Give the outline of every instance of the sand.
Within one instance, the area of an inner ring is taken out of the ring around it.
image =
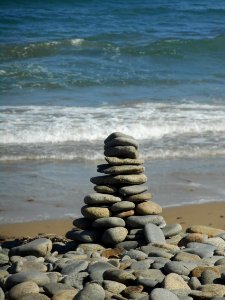
[[[223,202],[213,202],[204,204],[194,205],[190,205],[174,207],[164,208],[162,216],[163,215],[168,225],[169,224],[176,223],[180,223],[184,229],[185,229],[192,225],[208,225],[216,228],[225,229],[225,201]],[[57,220],[53,220],[37,221],[21,223],[11,224],[0,224],[0,240],[19,238],[26,237],[35,237],[38,235],[51,234],[58,235],[64,237],[66,232],[73,227],[72,219],[61,219]]]

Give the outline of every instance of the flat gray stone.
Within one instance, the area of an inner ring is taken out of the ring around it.
[[[192,270],[196,267],[197,267],[197,264],[190,262],[185,262],[171,261],[167,263],[166,263],[164,267],[164,270],[168,273],[176,273],[180,275],[184,275],[188,276]]]
[[[175,294],[170,291],[166,289],[160,288],[157,288],[153,289],[150,295],[150,299],[153,300],[164,300],[162,299],[171,300],[179,300],[179,299]]]
[[[115,269],[113,268],[117,269],[111,263],[105,262],[96,262],[91,264],[90,264],[88,268],[88,273],[90,274],[90,278],[92,281],[96,281],[100,282],[103,281],[103,274],[106,270]]]
[[[103,274],[104,281],[105,280],[110,280],[120,282],[125,284],[127,284],[125,285],[134,283],[135,279],[136,279],[134,275],[129,272],[124,270],[112,269],[110,270],[106,270]]]
[[[144,225],[144,235],[147,242],[148,243],[157,243],[162,244],[166,242],[165,239],[163,232],[159,227],[154,224],[150,223]]]
[[[146,253],[145,253],[139,250],[133,249],[130,250],[125,253],[132,259],[134,259],[138,261],[140,260],[144,260],[149,257],[148,256]]]
[[[117,244],[116,245],[117,248],[121,248],[126,250],[135,249],[139,246],[140,246],[140,245],[139,241],[135,240],[136,241],[124,241]]]
[[[13,274],[7,278],[6,283],[6,287],[9,288],[26,281],[31,281],[35,282],[38,286],[42,286],[50,282],[50,280],[46,273],[34,271],[29,271],[31,272],[22,272],[14,274]]]
[[[64,277],[62,281],[61,282],[71,286],[80,290],[81,289],[83,289],[83,283],[85,278],[89,276],[89,273],[87,272],[78,272],[80,273],[72,272],[74,273],[70,273],[68,276]]]
[[[138,156],[138,152],[136,148],[132,146],[116,146],[114,147],[113,147],[105,149],[104,154],[106,156],[113,157],[126,158],[137,159],[139,155]]]
[[[131,186],[126,186],[122,187],[119,189],[119,193],[124,196],[134,195],[142,193],[148,190],[148,187],[145,185],[129,185]]]
[[[135,203],[143,202],[148,201],[150,201],[152,198],[153,197],[151,193],[147,192],[149,193],[143,193],[132,195],[126,197],[125,200],[134,202]]]
[[[142,173],[145,171],[145,167],[142,165],[129,165],[113,166],[106,164],[102,164],[104,165],[98,165],[97,172],[101,173],[114,175],[121,174],[137,174]]]
[[[127,158],[111,157],[105,157],[105,159],[109,164],[114,165],[140,165],[144,164],[144,160],[142,159],[135,159]]]
[[[167,225],[163,228],[162,229],[162,230],[164,234],[165,238],[171,238],[169,237],[174,236],[178,234],[182,231],[182,226],[180,224],[176,223],[177,224],[171,224]]]
[[[165,276],[162,272],[161,270],[153,269],[150,269],[146,270],[142,270],[134,271],[134,275],[139,278],[141,277],[144,278],[149,278],[158,282],[159,283],[160,283],[164,280]]]
[[[84,288],[74,297],[74,300],[104,300],[105,298],[105,292],[104,290],[99,284],[95,283],[87,283]]]
[[[145,278],[141,276],[137,278],[137,283],[144,286],[147,289],[152,289],[157,285],[160,283],[156,280],[149,278]]]
[[[111,204],[116,203],[121,201],[121,198],[117,197],[113,195],[107,194],[97,193],[93,193],[86,196],[85,195],[84,202],[86,204],[92,204],[96,205],[103,204]]]
[[[65,284],[63,283],[56,282],[52,282],[47,284],[43,287],[43,288],[46,294],[50,297],[51,297],[56,294],[60,291],[64,290],[68,290],[73,289],[73,287]]]
[[[181,250],[184,252],[192,253],[193,254],[197,255],[202,258],[209,258],[213,256],[214,250],[211,250],[213,249],[209,247],[209,248],[204,247],[200,248],[192,247],[194,248],[190,247],[192,248],[188,248]]]
[[[9,256],[17,255],[21,256],[32,255],[39,257],[40,256],[44,256],[50,252],[52,248],[52,243],[50,239],[44,238],[38,238],[40,239],[36,239],[26,244],[16,247],[15,247],[10,250]]]
[[[74,220],[73,219],[73,224],[76,228],[81,229],[90,229],[92,224],[92,221],[90,219],[86,218],[78,218]]]
[[[124,241],[128,233],[128,230],[126,228],[122,227],[113,227],[115,228],[110,228],[106,230],[105,231],[102,236],[102,241],[106,244],[116,244]]]
[[[130,137],[126,137],[122,136],[120,137],[116,137],[112,139],[111,139],[107,142],[105,144],[104,148],[106,149],[111,147],[120,146],[132,146],[136,148],[137,150],[139,146],[137,141]]]
[[[69,239],[81,242],[88,242],[86,243],[94,242],[98,241],[100,237],[100,233],[96,230],[91,230],[85,229],[87,230],[72,230],[66,233],[66,237]]]
[[[160,226],[164,221],[163,217],[159,215],[146,215],[144,216],[131,216],[126,219],[126,223],[128,227],[135,228],[143,228],[146,224],[151,223]]]
[[[113,212],[117,212],[131,210],[135,208],[135,204],[133,202],[127,201],[122,201],[117,203],[116,203],[111,206],[110,209]]]
[[[145,183],[147,180],[147,179],[146,175],[142,174],[138,174],[134,175],[109,175],[92,177],[90,180],[93,183],[99,185],[103,185],[108,184],[110,185],[119,184],[123,185],[124,184],[136,185]]]
[[[12,300],[19,300],[22,296],[33,293],[33,294],[38,293],[39,293],[39,289],[38,285],[34,282],[30,281],[27,281],[20,283],[11,288],[9,292],[9,298]]]
[[[125,227],[125,222],[122,218],[114,217],[107,217],[109,218],[104,218],[96,219],[92,224],[93,227],[96,228],[104,228],[121,227]]]
[[[154,261],[148,258],[143,260],[137,261],[132,263],[130,267],[133,270],[142,270],[149,269],[150,267],[153,262]]]
[[[70,275],[72,273],[78,273],[87,269],[88,265],[88,261],[84,260],[79,260],[81,261],[76,261],[62,268],[61,273],[61,274],[66,275]]]
[[[95,187],[94,185],[94,190],[99,193],[108,194],[116,194],[117,192],[117,188],[113,186],[101,185],[96,185]]]

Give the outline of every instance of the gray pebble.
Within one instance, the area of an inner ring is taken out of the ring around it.
[[[115,268],[113,265],[107,262],[96,262],[91,264],[90,264],[88,268],[88,271],[90,275],[90,279],[94,281],[103,281],[103,273],[107,270]]]
[[[144,216],[131,216],[126,219],[126,223],[128,227],[135,228],[143,228],[145,224],[151,223],[157,225],[161,225],[164,220],[162,216],[158,215],[148,215]]]
[[[24,256],[29,255],[40,256],[44,256],[48,254],[51,251],[52,247],[52,243],[50,239],[44,238],[38,238],[40,239],[36,239],[28,243],[11,249],[9,254],[10,256],[15,255]]]
[[[142,193],[148,190],[148,186],[144,185],[129,185],[131,186],[126,186],[119,189],[119,193],[124,196],[134,195]]]
[[[72,273],[76,273],[86,270],[88,266],[88,261],[84,260],[82,262],[82,260],[80,261],[76,261],[70,264],[69,264],[62,268],[61,273],[61,274],[66,275],[70,275]]]
[[[47,295],[47,296],[51,297],[55,294],[62,290],[73,289],[73,287],[65,284],[64,283],[60,283],[56,282],[58,283],[49,283],[44,286],[43,287],[44,290]]]
[[[104,290],[99,284],[95,283],[88,283],[90,284],[86,284],[86,285],[74,298],[74,300],[104,300],[105,298],[105,292]]]
[[[148,256],[147,254],[139,250],[133,249],[130,250],[125,253],[132,259],[139,260],[137,261],[142,260],[143,260],[147,258]]]
[[[169,238],[178,234],[182,231],[182,226],[180,224],[176,223],[177,224],[171,224],[167,225],[163,228],[162,229],[162,230],[164,234],[165,238]]]
[[[157,288],[153,289],[153,290],[150,295],[150,299],[153,300],[161,300],[165,299],[170,300],[179,300],[179,299],[175,294],[170,291],[166,289],[160,288]]]
[[[91,230],[88,229],[84,230],[72,230],[67,232],[66,235],[67,238],[73,240],[81,242],[87,242],[85,243],[95,242],[99,240],[100,234],[97,230]]]
[[[112,147],[105,149],[104,154],[105,156],[112,157],[126,158],[137,159],[139,155],[137,149],[133,146],[114,146],[116,147]]]
[[[86,204],[92,204],[96,205],[103,204],[111,204],[116,203],[121,201],[121,198],[118,197],[113,195],[108,194],[96,193],[92,193],[86,196],[85,195],[84,202]]]
[[[176,273],[180,275],[184,275],[188,276],[192,270],[196,267],[197,267],[197,264],[189,262],[183,262],[171,261],[167,263],[166,263],[164,267],[165,271],[168,273]]]
[[[157,243],[161,244],[165,243],[165,238],[163,232],[159,227],[154,224],[150,223],[144,225],[144,235],[147,242],[148,243]]]
[[[128,231],[126,228],[122,227],[113,227],[115,228],[110,228],[106,230],[105,231],[102,236],[102,241],[106,244],[116,244],[121,242],[124,241],[127,235]]]
[[[100,218],[95,220],[92,224],[93,227],[98,228],[104,228],[121,227],[125,227],[125,222],[122,218],[114,217],[110,217],[106,218]]]
[[[50,282],[49,278],[46,273],[39,272],[35,271],[30,271],[32,272],[22,272],[14,274],[13,274],[7,278],[6,282],[6,286],[9,288],[13,287],[15,285],[25,281],[32,281],[36,283],[38,284],[36,285],[42,286]]]
[[[112,212],[116,212],[130,210],[134,208],[135,208],[135,204],[133,202],[127,201],[123,201],[116,203],[111,206],[110,209]]]

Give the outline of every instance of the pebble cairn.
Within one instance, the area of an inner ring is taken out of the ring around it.
[[[193,225],[183,232],[180,224],[173,224],[167,225],[161,215],[161,207],[151,201],[151,195],[147,190],[143,162],[138,157],[138,145],[134,139],[119,133],[113,133],[105,141],[105,152],[107,164],[98,166],[98,171],[107,175],[91,178],[96,192],[84,198],[85,205],[82,209],[83,218],[73,220],[76,228],[67,233],[68,240],[53,235],[40,237],[33,240],[7,241],[0,242],[0,300],[107,300],[111,299],[174,300],[208,299],[219,300],[225,299],[225,230],[199,225]]]
[[[153,195],[148,191],[147,180],[144,165],[144,160],[139,158],[138,145],[137,141],[130,136],[117,132],[109,135],[104,142],[104,153],[107,164],[102,164],[97,166],[97,171],[107,175],[93,177],[89,180],[95,185],[94,188],[95,192],[88,195],[83,199],[85,204],[80,211],[84,217],[74,220],[74,224],[77,229],[73,230],[67,234],[69,238],[79,242],[98,242],[104,245],[122,247],[135,247],[155,241],[149,233],[153,230],[157,233],[157,242],[161,236],[161,242],[165,242],[165,238],[161,230],[157,230],[156,226],[160,228],[165,227],[166,223],[161,215],[162,211],[161,206],[151,200]]]

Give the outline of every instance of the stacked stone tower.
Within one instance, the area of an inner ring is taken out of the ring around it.
[[[157,228],[163,228],[166,224],[161,214],[162,208],[156,203],[151,200],[152,196],[146,184],[147,178],[144,172],[144,160],[139,158],[138,145],[137,141],[130,136],[117,132],[109,135],[104,142],[104,152],[106,164],[97,165],[97,172],[105,174],[97,177],[93,177],[89,180],[95,185],[94,188],[95,192],[88,195],[84,198],[84,205],[81,210],[83,218],[75,219],[73,222],[76,228],[67,233],[67,237],[79,242],[96,243],[101,243],[105,245],[111,245],[124,246],[129,244],[134,247],[149,243],[149,231],[157,232]],[[159,230],[159,234],[163,231]]]

